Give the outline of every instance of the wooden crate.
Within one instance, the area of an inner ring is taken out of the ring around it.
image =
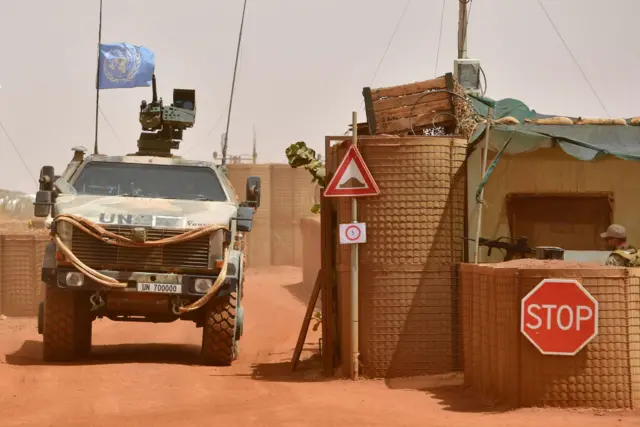
[[[368,135],[384,134],[401,135],[421,135],[424,129],[442,126],[449,132],[455,127],[456,121],[451,94],[443,90],[450,92],[454,90],[454,81],[451,72],[437,78],[429,80],[396,86],[373,89],[369,87],[363,88],[363,95],[365,103],[368,129]]]

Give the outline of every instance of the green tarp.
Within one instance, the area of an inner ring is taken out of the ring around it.
[[[476,200],[480,201],[481,192],[503,153],[515,154],[533,151],[543,147],[551,147],[555,143],[568,154],[581,161],[591,161],[603,156],[611,155],[626,160],[640,160],[640,126],[604,125],[540,125],[524,123],[525,119],[545,118],[555,116],[540,114],[528,108],[522,101],[510,98],[496,101],[489,98],[472,96],[471,100],[477,112],[483,116],[488,116],[489,105],[494,108],[492,119],[513,116],[522,123],[518,125],[492,125],[489,146],[491,150],[499,152],[487,170],[477,190]],[[471,148],[480,141],[486,132],[486,124],[479,124],[468,142]]]
[[[604,155],[612,155],[627,160],[640,160],[640,126],[602,125],[540,125],[523,123],[525,119],[534,119],[554,116],[541,114],[528,108],[525,104],[518,100],[509,98],[498,101],[494,101],[486,98],[472,97],[472,102],[479,113],[485,117],[488,113],[488,104],[493,103],[494,107],[493,119],[497,119],[508,116],[514,117],[520,121],[520,125],[491,125],[490,149],[499,150],[511,138],[509,143],[504,152],[510,154],[532,151],[542,147],[550,147],[554,141],[568,154],[580,160],[589,161]],[[480,124],[476,128],[469,142],[472,146],[485,134],[486,124]]]

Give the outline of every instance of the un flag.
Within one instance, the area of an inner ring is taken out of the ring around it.
[[[116,44],[100,44],[99,76],[98,89],[132,88],[137,87],[147,87],[152,85],[152,77],[154,73],[155,63],[155,54],[147,48],[140,46],[136,46],[126,43],[120,43]]]

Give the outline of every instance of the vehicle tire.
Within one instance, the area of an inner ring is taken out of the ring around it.
[[[203,328],[203,332],[201,354],[203,364],[217,366],[230,366],[232,362],[236,359],[238,351],[236,338],[237,295],[235,291],[230,294],[218,297],[214,297],[205,307],[205,323]]]
[[[90,311],[89,296],[83,292],[76,292],[54,287],[47,287],[44,306],[43,337],[43,360],[48,361],[71,361],[89,354],[91,346],[91,335],[92,317]]]
[[[93,316],[91,310],[90,296],[82,292],[78,293],[76,291],[75,296],[77,297],[75,302],[76,318],[75,324],[77,329],[76,355],[81,358],[87,358],[90,356],[92,344],[92,330]]]
[[[37,326],[38,334],[42,335],[43,334],[44,324],[44,301],[43,301],[39,303],[38,310],[38,322]]]

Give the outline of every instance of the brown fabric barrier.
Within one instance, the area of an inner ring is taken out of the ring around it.
[[[563,407],[640,408],[640,278],[633,271],[620,268],[562,268],[555,264],[529,260],[526,268],[501,268],[506,264],[484,265],[465,264],[461,266],[463,309],[462,316],[465,359],[464,370],[466,384],[483,397],[496,399],[513,407],[548,406]],[[520,332],[520,300],[542,280],[552,278],[573,278],[579,280],[599,303],[599,335],[576,356],[544,356]]]

